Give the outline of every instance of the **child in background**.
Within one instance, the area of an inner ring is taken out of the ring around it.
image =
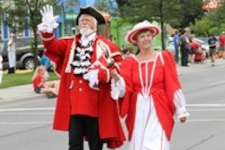
[[[1,50],[0,53],[0,83],[1,85],[3,74],[3,58],[1,54]]]
[[[58,84],[54,82],[52,83],[46,83],[46,71],[47,73],[46,68],[45,66],[38,66],[36,69],[32,79],[33,81],[33,85],[35,93],[40,94],[52,94],[56,96],[58,95]]]

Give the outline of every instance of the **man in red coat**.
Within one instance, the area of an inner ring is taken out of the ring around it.
[[[42,23],[38,25],[42,40],[46,50],[45,55],[57,64],[56,70],[61,76],[60,88],[55,112],[53,128],[57,130],[69,131],[69,150],[83,150],[83,137],[85,136],[89,143],[90,150],[102,150],[103,143],[107,143],[108,148],[115,148],[120,147],[125,139],[118,113],[117,102],[112,99],[110,95],[110,70],[115,68],[119,69],[119,64],[122,60],[121,54],[118,48],[111,42],[96,33],[97,29],[97,25],[106,23],[104,17],[96,9],[89,7],[81,8],[78,16],[76,22],[80,30],[80,34],[70,37],[58,39],[54,39],[54,30],[58,25],[56,22],[57,16],[53,17],[53,11],[52,6],[47,5],[41,10],[42,18]]]

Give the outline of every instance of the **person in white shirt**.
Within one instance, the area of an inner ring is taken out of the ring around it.
[[[15,73],[16,63],[16,46],[15,48],[16,36],[13,34],[11,34],[10,39],[8,42],[8,54],[9,68],[9,72],[7,73]]]
[[[1,54],[1,50],[0,53],[0,85],[2,83],[3,71],[3,58]]]

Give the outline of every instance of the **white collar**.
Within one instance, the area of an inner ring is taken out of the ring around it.
[[[87,36],[82,35],[81,38],[81,43],[82,45],[86,45],[95,38],[96,34],[96,32],[93,32],[93,33]]]

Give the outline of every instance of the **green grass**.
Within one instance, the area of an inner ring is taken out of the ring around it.
[[[29,73],[13,74],[4,74],[3,76],[2,83],[0,85],[0,89],[14,86],[29,84],[32,84],[32,80],[33,72],[27,72]],[[49,81],[54,80],[58,80],[59,78],[55,73],[51,72],[49,72],[49,76],[50,76],[48,80]]]

